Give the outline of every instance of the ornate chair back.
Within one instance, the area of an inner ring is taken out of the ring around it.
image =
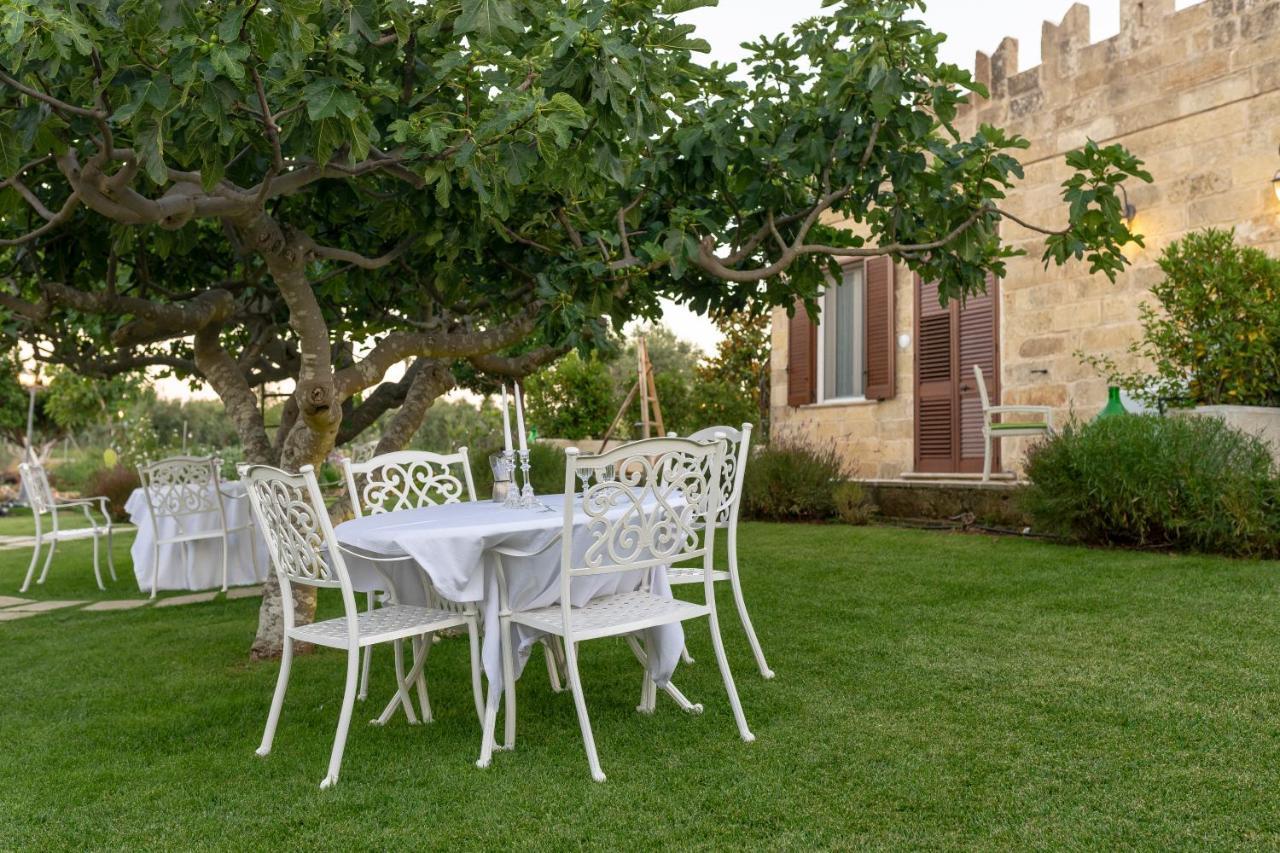
[[[717,518],[717,526],[724,527],[736,523],[739,512],[746,468],[749,458],[752,427],[751,423],[744,423],[739,430],[728,426],[713,426],[695,432],[689,436],[690,440],[702,442],[714,441],[721,437],[726,444],[721,471],[720,486],[722,491],[721,502]]]
[[[38,515],[49,512],[54,504],[54,496],[44,466],[38,463],[30,462],[24,462],[19,465],[20,478],[29,504],[33,514]]]
[[[715,524],[721,497],[720,477],[723,466],[724,442],[699,442],[678,438],[656,438],[630,443],[598,455],[582,455],[572,447],[566,452],[565,519],[562,541],[561,596],[566,628],[571,618],[570,581],[577,576],[642,570],[698,558],[708,559],[714,546]],[[584,554],[575,549],[575,479],[581,470],[590,471],[592,482],[586,489],[581,508],[588,518],[588,543]]]
[[[245,465],[238,470],[247,488],[256,523],[266,541],[270,558],[281,584],[286,630],[294,626],[291,586],[296,583],[308,586],[340,589],[354,645],[356,638],[356,618],[358,614],[350,579],[312,466],[303,466],[297,475],[266,465]]]
[[[182,534],[187,532],[182,519],[217,511],[222,530],[226,529],[226,516],[221,492],[219,470],[220,462],[211,456],[174,456],[154,462],[138,465],[138,471],[150,512],[151,523],[156,537],[160,537],[159,518],[173,518]]]
[[[461,447],[453,454],[447,455],[424,451],[402,451],[378,455],[365,462],[353,462],[344,458],[342,465],[354,513],[357,517],[405,509],[476,500],[467,448]]]

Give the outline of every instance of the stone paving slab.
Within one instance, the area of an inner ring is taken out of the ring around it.
[[[11,621],[38,615],[38,612],[24,611],[19,612],[11,610],[0,611],[0,622]]]
[[[148,605],[151,599],[123,599],[121,600],[108,600],[96,602],[83,608],[84,611],[113,611],[126,610],[138,608]]]
[[[262,587],[258,586],[242,587],[229,588],[226,594],[227,599],[231,600],[244,598],[257,597],[262,595]]]
[[[38,601],[6,609],[3,613],[20,612],[28,612],[33,613],[44,612],[87,604],[90,602],[82,600],[47,600]]]
[[[155,607],[166,607],[183,605],[194,603],[208,602],[214,600],[219,593],[216,591],[168,597],[157,600]]]
[[[10,596],[0,596],[0,609],[14,605],[31,603],[34,600]]]

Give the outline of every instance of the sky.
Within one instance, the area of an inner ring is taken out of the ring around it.
[[[923,19],[935,30],[948,36],[940,51],[944,61],[972,70],[976,50],[991,54],[1005,36],[1018,38],[1021,71],[1039,64],[1041,26],[1046,19],[1058,24],[1074,0],[929,0]],[[720,0],[718,6],[689,12],[686,20],[698,26],[698,34],[712,45],[711,59],[727,62],[739,61],[745,53],[738,45],[761,34],[778,34],[797,22],[821,12],[821,0]],[[719,335],[707,319],[669,302],[664,307],[664,321],[677,335],[706,349],[713,349]],[[1090,0],[1092,41],[1108,38],[1119,31],[1119,0]],[[1196,4],[1197,0],[1178,0],[1177,9]]]

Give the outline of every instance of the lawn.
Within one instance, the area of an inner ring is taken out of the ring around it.
[[[334,653],[311,654],[298,662],[272,756],[255,758],[277,666],[246,662],[258,602],[246,600],[113,613],[59,612],[1,624],[0,848],[477,848],[973,847],[1042,848],[1261,846],[1280,845],[1280,564],[1089,550],[1028,541],[891,529],[750,524],[742,530],[743,573],[754,619],[778,679],[761,681],[734,616],[724,616],[726,640],[756,744],[738,741],[703,629],[689,632],[695,665],[678,669],[677,684],[708,709],[700,718],[682,715],[663,695],[653,719],[634,712],[640,686],[630,654],[621,642],[597,641],[583,646],[584,683],[608,783],[591,782],[568,694],[551,695],[540,661],[521,682],[519,743],[484,772],[474,767],[480,736],[467,689],[465,642],[443,642],[431,658],[433,725],[354,726],[339,786],[320,792],[340,699],[343,661]],[[86,543],[74,543],[54,568],[42,597],[94,597]],[[0,551],[0,594],[13,594],[27,561],[24,551]],[[389,695],[388,654],[376,660],[374,696]],[[127,568],[108,595],[135,595]],[[127,537],[121,537],[118,562],[127,567]],[[373,698],[355,720],[374,715]]]

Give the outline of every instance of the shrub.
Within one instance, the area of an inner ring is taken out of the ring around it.
[[[92,479],[103,466],[102,451],[89,450],[82,452],[77,451],[74,456],[50,465],[48,469],[51,486],[60,492],[88,493]]]
[[[1158,262],[1165,278],[1151,288],[1159,308],[1144,303],[1141,309],[1142,339],[1130,346],[1130,352],[1152,362],[1156,373],[1154,378],[1144,373],[1122,374],[1106,357],[1084,357],[1085,361],[1101,369],[1111,381],[1156,407],[1233,404],[1237,405],[1280,406],[1280,297],[1280,262],[1253,248],[1236,245],[1233,232],[1211,229],[1190,234],[1168,246]]]
[[[566,455],[562,449],[551,444],[535,443],[530,446],[530,472],[533,488],[538,495],[561,494],[564,490],[564,481],[566,465]],[[492,495],[493,479],[488,460],[489,455],[500,452],[500,446],[480,452],[470,452],[473,482],[478,500],[489,500]],[[520,474],[517,470],[517,479]]]
[[[574,440],[591,437],[601,437],[614,417],[617,406],[609,366],[594,354],[584,359],[576,352],[571,352],[551,366],[528,377],[524,385],[527,408],[527,426],[536,427],[540,435]]]
[[[866,525],[869,521],[874,510],[873,506],[862,484],[855,481],[845,481],[837,485],[833,491],[833,498],[837,517],[844,523],[854,525]]]
[[[1271,556],[1280,554],[1280,489],[1266,445],[1212,417],[1120,416],[1086,424],[1072,423],[1059,435],[1035,446],[1029,454],[1027,472],[1032,484],[1023,496],[1024,506],[1037,526],[1047,531],[1070,535],[1086,543],[1213,552],[1241,556]]]
[[[85,490],[86,495],[107,497],[108,501],[108,510],[113,520],[119,522],[128,520],[128,514],[125,509],[125,505],[133,491],[141,486],[138,472],[133,468],[122,465],[117,465],[111,468],[100,468],[90,477]]]
[[[747,466],[743,494],[743,509],[747,517],[770,520],[818,520],[831,518],[836,510],[834,486],[847,478],[845,467],[833,445],[819,446],[797,439],[777,439],[752,456]]]

